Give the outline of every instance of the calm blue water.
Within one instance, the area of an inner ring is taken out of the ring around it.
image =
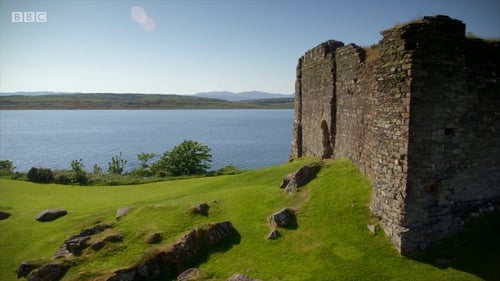
[[[268,166],[286,162],[289,156],[291,136],[291,128],[293,121],[293,110],[24,110],[16,111],[2,110],[0,114],[0,159],[13,161],[17,171],[28,171],[32,166],[56,169],[69,169],[72,160],[83,159],[86,170],[91,171],[94,163],[106,170],[112,157],[122,152],[124,159],[129,160],[125,169],[130,170],[138,166],[137,154],[141,152],[150,152],[161,154],[186,139],[202,142],[212,148],[213,170],[231,164],[241,168],[248,169]]]

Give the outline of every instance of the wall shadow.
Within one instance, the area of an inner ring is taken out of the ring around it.
[[[432,245],[425,250],[407,255],[408,257],[417,261],[429,264],[439,268],[445,269],[450,267],[465,272],[469,273],[488,281],[496,281],[500,280],[500,210],[495,212],[486,214],[478,218],[472,218],[466,224],[464,230],[440,241]]]

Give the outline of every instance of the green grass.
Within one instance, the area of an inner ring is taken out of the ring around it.
[[[199,266],[213,276],[214,280],[224,280],[236,272],[264,280],[482,280],[478,276],[484,277],[496,275],[481,275],[476,267],[468,268],[459,265],[474,260],[481,260],[481,256],[466,257],[455,267],[442,268],[432,265],[432,258],[439,255],[439,251],[429,257],[409,258],[400,256],[380,230],[374,237],[365,228],[370,219],[367,206],[370,198],[370,184],[349,161],[339,160],[327,163],[314,180],[294,195],[286,195],[278,187],[283,176],[297,169],[311,159],[232,175],[170,181],[130,186],[95,186],[89,187],[35,184],[4,179],[0,180],[0,210],[9,211],[13,215],[8,219],[0,222],[0,280],[16,280],[13,272],[21,261],[32,259],[49,260],[64,239],[95,223],[113,221],[117,207],[132,206],[131,212],[115,224],[111,231],[123,234],[124,242],[108,246],[96,253],[89,251],[71,261],[74,265],[62,280],[92,280],[96,277],[139,261],[144,253],[155,247],[144,242],[146,236],[153,232],[161,232],[164,238],[162,244],[172,243],[189,229],[212,222],[230,220],[241,235],[241,241],[232,247],[211,253]],[[266,219],[268,215],[284,207],[298,208],[298,229],[281,230],[283,237],[274,241],[264,239],[269,230]],[[54,208],[67,208],[68,215],[50,223],[40,223],[33,219],[40,210]],[[208,217],[192,215],[189,211],[190,206],[205,202],[211,206]],[[500,260],[499,252],[486,255],[487,259]]]

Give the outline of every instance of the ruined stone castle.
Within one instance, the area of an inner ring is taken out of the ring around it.
[[[323,43],[306,52],[298,61],[295,100],[295,117],[293,130],[292,157],[313,156],[324,158],[349,158],[372,183],[371,213],[380,218],[380,225],[396,247],[403,254],[427,245],[461,229],[468,214],[494,208],[491,204],[500,197],[500,76],[500,43],[465,37],[465,23],[445,16],[434,16],[421,19],[383,31],[383,39],[375,46],[366,48],[331,40]]]

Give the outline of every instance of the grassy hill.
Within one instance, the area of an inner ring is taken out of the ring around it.
[[[217,99],[193,96],[173,95],[143,94],[64,94],[42,95],[22,95],[0,96],[0,109],[215,109],[238,108],[293,108],[293,98],[260,100],[238,101],[233,102]]]
[[[188,230],[208,223],[229,220],[241,235],[241,242],[225,250],[211,253],[208,258],[200,263],[199,267],[211,274],[214,280],[224,280],[237,272],[263,280],[482,280],[498,280],[500,255],[498,224],[500,216],[495,214],[471,221],[466,232],[447,240],[425,253],[409,258],[400,256],[380,230],[374,237],[366,228],[370,218],[367,206],[370,198],[370,184],[351,163],[345,160],[338,160],[326,163],[316,178],[296,194],[286,195],[278,187],[283,175],[294,171],[310,159],[232,175],[171,181],[131,186],[92,187],[44,185],[0,179],[0,209],[11,213],[12,217],[0,222],[0,280],[16,280],[14,270],[25,259],[49,259],[65,239],[98,222],[114,222],[116,209],[125,206],[133,206],[129,214],[115,223],[113,230],[121,233],[124,238],[123,243],[75,258],[72,267],[62,280],[93,280],[97,277],[138,261],[148,249],[158,247],[144,243],[146,235],[159,231],[164,237],[162,244],[172,243]],[[298,229],[281,230],[283,237],[273,241],[264,239],[268,231],[267,216],[284,207],[298,208]],[[53,222],[43,223],[35,221],[34,217],[41,210],[54,207],[67,209],[69,214]],[[211,206],[208,217],[189,214],[189,208],[204,201]],[[439,266],[439,259],[453,259],[446,266]]]

